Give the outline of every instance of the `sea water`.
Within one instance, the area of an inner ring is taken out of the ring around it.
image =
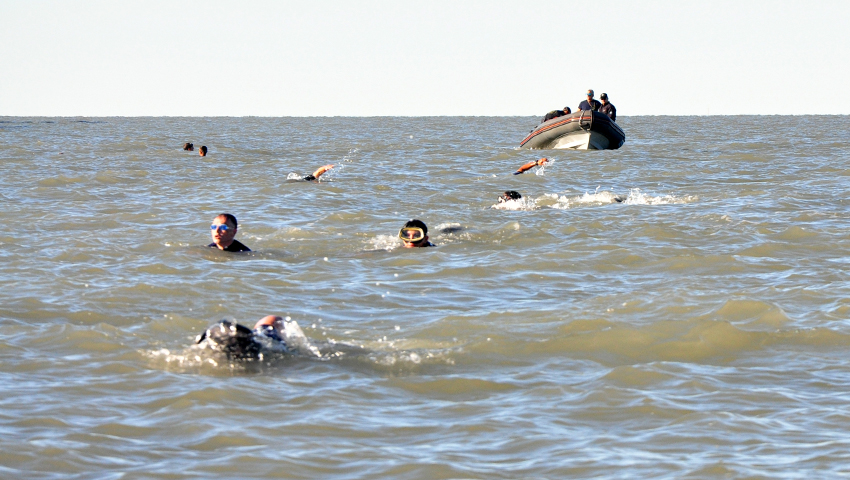
[[[0,478],[395,478],[399,479],[584,478],[827,478],[850,475],[850,152],[850,119],[846,116],[625,117],[618,119],[628,138],[617,151],[529,151],[516,148],[537,117],[317,118],[0,118]],[[195,336],[223,317],[249,326],[266,314],[285,316],[299,345],[292,354],[238,363],[193,346]],[[254,252],[234,255],[207,247],[211,220],[224,211],[239,218],[237,238]],[[397,231],[411,217],[426,221],[434,248],[401,249]],[[297,180],[325,163],[337,165],[316,183]],[[514,177],[516,168],[545,155],[550,163]],[[500,205],[496,198],[507,189],[521,192],[522,200]],[[184,142],[194,142],[196,152],[182,151]]]

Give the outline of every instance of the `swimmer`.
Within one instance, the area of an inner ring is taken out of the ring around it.
[[[194,151],[194,147],[193,143],[187,143],[184,143],[183,148],[184,151]]]
[[[215,217],[211,225],[211,235],[213,242],[207,247],[214,247],[224,251],[233,252],[251,252],[249,248],[240,242],[234,239],[238,229],[236,217],[228,213],[223,213]]]
[[[522,198],[522,197],[518,192],[514,191],[505,191],[498,199],[499,203],[502,203],[514,200],[518,200]]]
[[[206,329],[203,333],[196,337],[195,343],[200,344],[204,341],[206,346],[223,353],[230,359],[247,360],[257,360],[264,352],[281,353],[287,353],[287,346],[284,337],[284,319],[278,316],[268,315],[257,322],[252,330],[242,325],[226,320],[222,320]]]
[[[208,150],[206,146],[201,146],[199,151],[199,155],[202,157],[204,157],[208,154],[207,153]]]
[[[329,164],[321,167],[314,171],[313,173],[302,178],[302,180],[307,181],[312,181],[317,180],[322,175],[333,168],[334,166],[333,164]]]
[[[425,223],[417,219],[413,219],[405,223],[405,224],[400,230],[398,236],[404,243],[404,248],[425,247],[435,246],[428,241],[428,229]]]
[[[536,166],[542,166],[546,163],[548,163],[548,159],[544,157],[538,160],[527,163],[519,168],[513,175],[518,175],[523,173],[527,171]]]

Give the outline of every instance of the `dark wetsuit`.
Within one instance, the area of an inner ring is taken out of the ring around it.
[[[610,102],[603,106],[598,110],[602,113],[605,113],[612,121],[616,121],[616,109],[613,104],[612,105]]]
[[[256,329],[252,330],[247,327],[223,319],[218,323],[211,326],[196,338],[197,345],[205,341],[208,346],[227,355],[229,359],[248,360],[258,360],[263,352],[274,353],[284,353],[288,351],[285,341],[272,326],[268,325],[261,326]]]
[[[553,110],[545,115],[542,121],[543,122],[565,115],[564,111],[560,110]]]
[[[595,99],[592,100],[592,105],[586,100],[583,101],[579,104],[578,108],[581,110],[589,110],[598,111],[601,106],[601,102]]]
[[[250,252],[251,250],[246,246],[239,241],[233,240],[233,242],[226,248],[222,251],[233,252]],[[215,243],[212,243],[207,246],[213,248],[219,248]]]

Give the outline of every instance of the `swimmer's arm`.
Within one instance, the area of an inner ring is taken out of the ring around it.
[[[541,166],[549,161],[547,158],[542,158],[536,161],[529,162],[518,169],[514,174],[515,175],[521,174],[530,169],[536,166]]]
[[[308,181],[318,180],[319,177],[331,169],[336,165],[332,164],[328,164],[321,167],[316,170],[310,175],[304,177],[303,180]]]

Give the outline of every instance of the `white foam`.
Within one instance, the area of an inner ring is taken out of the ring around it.
[[[321,359],[322,355],[320,351],[304,333],[296,321],[289,320],[284,322],[283,337],[289,351],[304,354],[308,354]]]
[[[629,195],[623,203],[630,205],[655,205],[678,204],[684,204],[693,202],[698,200],[698,197],[689,195],[682,197],[678,197],[674,195],[652,196],[642,193],[639,188],[634,188],[629,190]]]
[[[547,166],[552,166],[555,162],[555,160],[551,158],[548,158],[548,161],[542,165],[538,166],[534,172],[536,176],[545,176],[545,170]]]
[[[557,209],[568,209],[575,206],[584,205],[605,205],[618,202],[619,198],[621,202],[623,197],[609,191],[599,191],[597,186],[597,189],[593,194],[586,192],[582,195],[570,197],[564,195],[557,198],[557,202],[550,207]]]
[[[558,209],[567,209],[578,206],[591,205],[605,205],[615,203],[622,203],[628,205],[652,205],[683,204],[692,202],[699,199],[695,196],[688,196],[680,197],[672,195],[653,196],[645,194],[638,188],[630,189],[628,196],[618,195],[613,192],[605,190],[600,191],[598,186],[597,190],[592,193],[586,192],[582,195],[574,196],[560,196],[553,194],[547,194],[542,198],[557,198],[556,203],[550,206],[551,208]]]
[[[491,208],[495,209],[516,211],[523,210],[529,211],[537,209],[538,207],[535,201],[528,197],[523,197],[519,199],[510,200],[492,205]]]
[[[389,235],[379,235],[374,238],[368,240],[368,244],[372,249],[379,250],[384,250],[391,251],[397,248],[402,245],[401,241],[398,237]]]

